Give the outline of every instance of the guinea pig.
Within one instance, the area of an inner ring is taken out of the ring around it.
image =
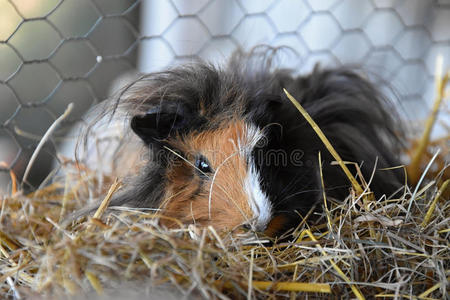
[[[173,218],[185,224],[211,225],[220,231],[241,228],[264,231],[275,217],[281,217],[283,230],[293,226],[317,203],[323,200],[323,188],[328,199],[344,200],[349,194],[350,183],[339,166],[332,164],[334,160],[313,129],[287,98],[283,89],[292,94],[312,117],[344,161],[356,163],[365,179],[370,181],[370,189],[377,197],[394,194],[404,183],[400,170],[388,169],[400,165],[399,156],[402,145],[402,132],[387,99],[367,80],[353,71],[345,68],[329,69],[316,68],[307,76],[295,76],[292,70],[276,69],[273,64],[274,49],[235,53],[223,68],[200,61],[142,77],[126,89],[115,106],[127,114],[128,130],[133,131],[144,151],[130,150],[121,155],[130,156],[140,155],[140,167],[133,170],[124,190],[114,196],[110,204],[160,209],[162,223],[174,227]],[[355,166],[349,163],[349,168],[356,174]],[[323,186],[320,175],[320,164],[323,172]],[[318,152],[323,160],[319,165]]]

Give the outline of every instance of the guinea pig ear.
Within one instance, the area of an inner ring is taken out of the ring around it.
[[[185,109],[183,107],[180,103],[172,103],[168,104],[163,104],[157,107],[155,107],[149,110],[143,115],[137,115],[132,118],[131,123],[131,127],[134,132],[147,144],[158,142],[183,129],[187,126]]]

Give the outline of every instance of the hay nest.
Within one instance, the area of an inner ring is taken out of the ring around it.
[[[28,195],[17,194],[1,199],[1,293],[10,297],[39,296],[46,299],[64,296],[114,295],[118,293],[145,296],[161,293],[167,297],[177,295],[208,298],[287,298],[300,296],[325,297],[333,296],[347,298],[377,297],[386,298],[400,297],[442,299],[447,294],[450,265],[449,237],[450,211],[449,203],[441,195],[448,185],[448,179],[438,191],[435,180],[415,190],[404,188],[402,197],[363,203],[364,196],[351,195],[342,203],[329,202],[319,221],[310,225],[306,218],[289,236],[289,241],[266,243],[267,239],[253,238],[251,234],[238,236],[231,233],[218,233],[212,227],[200,228],[192,226],[169,230],[159,226],[154,212],[133,209],[115,208],[96,218],[86,218],[62,228],[67,212],[83,208],[87,193],[94,197],[101,194],[95,181],[87,172],[74,183],[71,179],[64,183],[56,183]]]
[[[48,186],[26,195],[17,189],[13,173],[12,194],[1,196],[0,229],[0,293],[6,298],[15,299],[32,298],[39,299],[123,297],[141,299],[218,298],[222,299],[285,298],[380,298],[441,299],[449,297],[450,259],[449,243],[450,229],[450,204],[448,200],[448,142],[443,142],[440,158],[433,157],[430,162],[419,159],[409,173],[418,178],[412,189],[405,185],[398,198],[373,199],[362,177],[344,202],[325,201],[323,211],[314,218],[304,217],[303,221],[280,240],[272,240],[249,232],[242,234],[217,232],[211,227],[204,228],[180,225],[176,230],[159,226],[157,211],[117,207],[105,210],[110,197],[120,187],[120,183],[105,177],[87,169],[73,173],[68,172],[65,177]],[[66,222],[71,212],[81,209],[96,199],[104,201],[95,215],[72,222]]]

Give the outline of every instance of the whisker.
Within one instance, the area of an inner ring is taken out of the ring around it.
[[[289,199],[287,198],[291,198],[299,194],[310,192],[321,192],[321,189],[311,189],[307,190],[301,191],[300,192],[289,195],[285,197],[280,201],[277,202],[275,206],[275,208],[282,204],[283,204]],[[325,192],[343,188],[348,187],[347,185],[341,185],[332,187],[329,188],[325,188]]]
[[[164,148],[172,153],[186,162],[190,165],[195,169],[201,173],[208,178],[210,178],[210,176],[206,173],[201,170],[197,167],[191,162],[187,159],[179,154],[175,151],[166,146],[164,146]]]
[[[208,202],[209,217],[211,220],[211,210],[212,196],[212,192],[216,177],[220,168],[230,159],[240,152],[236,151],[232,153],[232,154],[225,158],[225,160],[219,165],[214,173],[214,175],[211,184],[209,193]],[[233,203],[238,209],[244,218],[248,221],[248,217],[246,215],[242,210],[242,209],[236,202],[228,193],[224,188],[219,185],[217,185],[226,195]]]
[[[298,172],[293,178],[283,189],[279,194],[279,195],[283,195],[286,191],[290,190],[294,185],[306,176],[306,173],[302,173]],[[301,176],[296,176],[300,174]],[[311,182],[310,180],[309,182]]]
[[[303,190],[289,195],[283,198],[283,201],[288,200],[288,199],[296,196],[302,194],[312,192],[319,192],[322,190],[320,189],[310,189],[308,190]]]
[[[238,153],[237,151],[228,156],[219,166],[218,166],[213,175],[210,189],[209,193],[208,204],[208,216],[210,220],[211,218],[211,213],[212,193],[212,189],[215,182],[215,179],[219,169],[226,163],[226,161]],[[193,167],[204,175],[209,179],[211,179],[210,175],[209,175],[202,171],[191,162],[172,149],[166,146],[163,147]],[[240,212],[247,220],[247,216],[245,214],[236,202],[223,187],[217,184],[215,185],[220,188],[226,195],[236,206],[240,211]],[[173,196],[169,198],[164,200],[164,204],[167,204],[168,201],[176,195],[173,195]]]

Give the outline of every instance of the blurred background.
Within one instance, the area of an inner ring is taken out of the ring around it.
[[[200,57],[220,65],[236,48],[248,49],[255,45],[289,46],[293,50],[282,53],[277,64],[292,69],[301,74],[309,72],[317,62],[326,67],[345,65],[364,68],[387,95],[400,101],[404,118],[423,120],[429,112],[434,96],[433,76],[437,54],[443,55],[445,68],[450,67],[450,0],[192,0],[0,0],[0,192],[10,191],[10,170],[20,178],[35,147],[49,127],[72,101],[75,105],[74,110],[42,150],[32,169],[27,183],[29,187],[37,187],[52,170],[56,144],[65,143],[67,132],[89,108],[111,95],[139,73],[155,71]]]

